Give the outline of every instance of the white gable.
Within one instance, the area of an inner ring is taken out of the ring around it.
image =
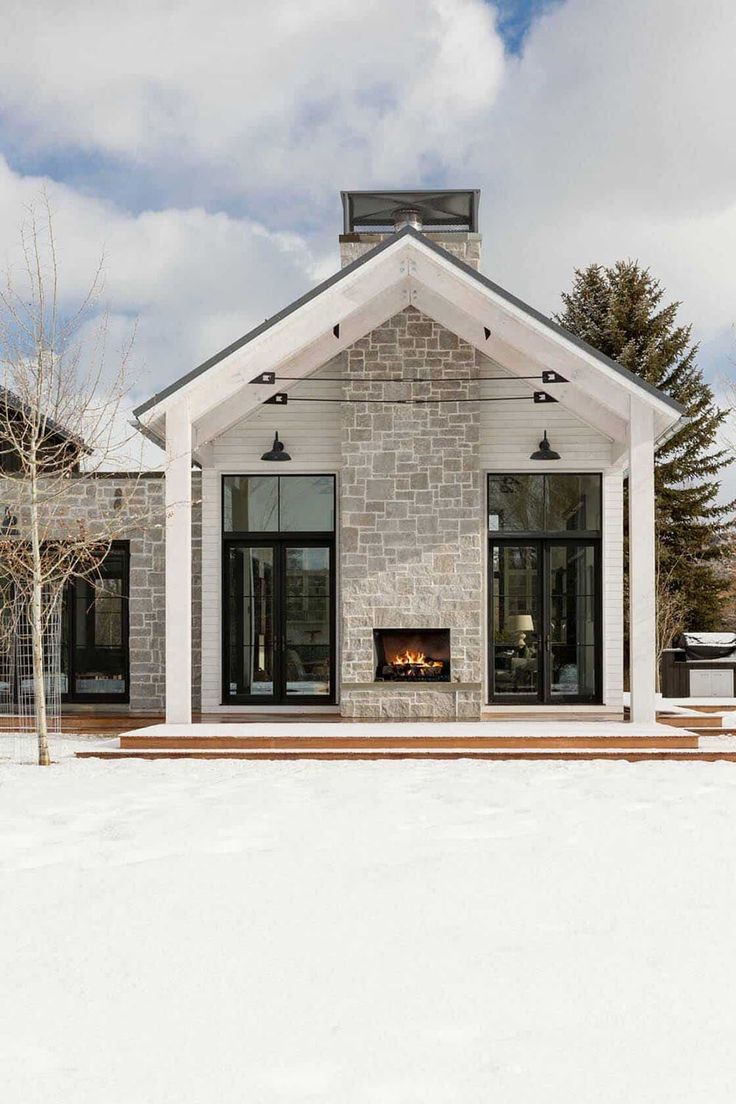
[[[547,388],[569,418],[584,424],[620,446],[625,442],[632,401],[652,408],[657,436],[667,431],[680,417],[679,409],[668,398],[594,352],[414,232],[405,230],[341,273],[208,365],[138,410],[139,421],[149,431],[164,437],[166,410],[185,402],[191,419],[195,452],[231,428],[278,392],[288,392],[299,379],[313,375],[340,352],[405,307],[414,306],[488,356],[512,377],[539,376],[544,369],[554,369],[570,382]],[[274,384],[253,384],[251,379],[266,371],[277,373]],[[533,389],[546,389],[540,384],[520,380]]]

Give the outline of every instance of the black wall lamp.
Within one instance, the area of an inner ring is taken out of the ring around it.
[[[545,429],[543,438],[539,443],[539,449],[530,455],[530,460],[541,461],[553,461],[561,459],[560,454],[552,449]]]
[[[279,439],[278,432],[275,432],[274,440],[271,449],[262,455],[261,460],[266,461],[290,461],[291,457],[285,449],[284,445]]]

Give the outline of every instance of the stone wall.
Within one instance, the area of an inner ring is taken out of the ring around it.
[[[454,715],[454,696],[423,687],[411,692],[384,683],[372,684],[375,672],[373,628],[450,628],[453,680],[477,685],[459,694],[459,716],[476,717],[480,715],[482,670],[482,609],[481,480],[479,464],[479,411],[477,382],[431,382],[478,375],[476,350],[410,306],[347,350],[345,397],[363,399],[438,398],[464,400],[422,405],[353,403],[343,405],[343,465],[341,477],[341,712],[350,717],[440,717]],[[376,376],[423,379],[421,384],[371,382]]]
[[[114,517],[114,538],[128,541],[130,554],[129,639],[130,684],[130,712],[163,711],[165,704],[165,486],[162,473],[155,472],[133,477],[125,474],[105,473],[70,480],[65,512],[68,518],[87,520],[93,531],[97,517]],[[192,570],[193,708],[199,709],[201,680],[201,473],[193,472],[193,566]],[[101,705],[101,709],[110,709],[109,705]],[[13,500],[10,491],[6,497]]]
[[[480,268],[481,245],[481,234],[460,231],[431,232],[422,232],[423,236],[440,245],[449,253],[459,258],[477,270]],[[339,235],[341,267],[344,267],[368,252],[387,238],[394,236],[394,232],[360,232]]]

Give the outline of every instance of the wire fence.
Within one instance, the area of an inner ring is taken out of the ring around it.
[[[33,670],[33,644],[29,611],[25,599],[17,598],[0,610],[0,758],[17,763],[34,763],[38,761],[38,738],[35,711],[35,682]],[[43,615],[44,634],[43,655],[48,737],[50,741],[61,733],[61,703],[62,685],[61,654],[62,604],[60,596],[45,599]]]

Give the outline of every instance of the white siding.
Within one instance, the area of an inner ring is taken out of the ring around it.
[[[623,648],[624,626],[623,595],[623,472],[611,470],[605,474],[603,480],[603,632],[604,650],[603,681],[604,703],[610,709],[623,710]]]
[[[498,403],[482,401],[480,411],[481,432],[480,455],[482,468],[516,470],[530,465],[539,467],[538,463],[529,461],[530,454],[537,449],[545,428],[553,448],[562,455],[561,464],[581,470],[604,470],[611,462],[610,440],[571,413],[560,403],[544,405],[527,402],[502,401]],[[483,358],[480,375],[506,376],[503,380],[481,383],[481,395],[483,399],[531,394],[533,390],[543,389],[539,382],[516,380],[491,360]],[[557,385],[546,388],[551,395],[563,394],[565,385]]]
[[[605,707],[618,710],[622,708],[623,676],[623,488],[621,471],[611,470],[611,446],[608,439],[569,412],[561,404],[503,403],[481,403],[480,470],[541,470],[541,465],[528,459],[546,429],[553,447],[563,456],[554,466],[555,471],[585,470],[603,472],[603,686]],[[312,404],[291,401],[286,407],[265,406],[215,440],[205,452],[202,486],[202,664],[202,702],[204,711],[221,708],[221,475],[274,469],[260,460],[277,430],[293,460],[288,472],[338,472],[341,465],[341,408],[339,403]],[[340,397],[339,383],[305,383],[294,385],[289,397]],[[527,385],[509,376],[508,381],[482,384],[481,395],[524,394]],[[319,375],[342,376],[342,363],[338,360],[326,365]],[[482,375],[501,375],[503,370],[489,360],[483,367]],[[481,524],[485,525],[485,488],[483,495]]]
[[[308,472],[332,473],[338,470],[340,462],[341,415],[339,403],[310,403],[292,402],[283,407],[263,406],[214,441],[203,453],[202,504],[202,707],[204,711],[221,709],[221,661],[222,639],[221,616],[221,479],[222,475],[263,471],[272,475],[279,465],[261,461],[262,454],[270,448],[276,430],[293,460],[287,465],[289,473]],[[339,397],[341,390],[339,383],[296,383],[289,393],[290,397]],[[342,364],[338,361],[326,365],[317,376],[340,376]]]
[[[603,473],[602,597],[603,619],[603,697],[606,709],[622,710],[623,676],[623,479],[621,471],[611,469],[611,441],[564,408],[563,404],[535,405],[529,402],[481,402],[481,468],[487,471],[551,470],[558,471],[597,471]],[[524,394],[527,385],[509,376],[501,382],[484,382],[481,386],[482,397]],[[545,428],[552,446],[562,457],[548,469],[528,457],[537,449]],[[489,360],[484,360],[481,375],[507,375],[501,367]],[[553,395],[564,392],[564,385],[546,388]],[[534,389],[543,389],[541,384],[533,383]]]

